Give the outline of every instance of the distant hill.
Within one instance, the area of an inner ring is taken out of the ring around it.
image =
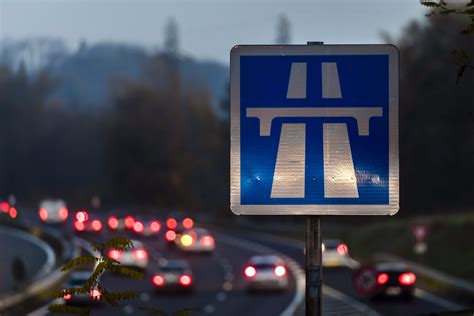
[[[112,80],[117,78],[132,79],[140,79],[145,78],[145,67],[152,58],[161,52],[150,53],[141,47],[116,43],[102,43],[91,45],[83,44],[75,51],[70,51],[61,40],[48,38],[37,38],[24,40],[2,40],[0,48],[0,63],[17,70],[23,67],[29,75],[34,76],[39,70],[44,69],[58,79],[58,85],[52,96],[58,98],[68,105],[94,109],[109,103],[109,88]],[[179,68],[182,76],[187,83],[207,87],[215,105],[225,96],[226,84],[228,80],[228,68],[220,63],[209,61],[199,61],[189,56],[179,56]]]

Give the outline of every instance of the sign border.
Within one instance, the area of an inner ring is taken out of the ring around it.
[[[399,52],[396,46],[389,44],[375,44],[373,45],[237,45],[232,48],[230,54],[230,127],[231,145],[230,152],[231,156],[230,163],[230,208],[235,215],[395,215],[399,209],[399,117]],[[303,55],[307,56],[330,55],[381,55],[379,54],[389,55],[389,204],[351,205],[241,205],[241,192],[240,119],[240,56],[294,56]]]

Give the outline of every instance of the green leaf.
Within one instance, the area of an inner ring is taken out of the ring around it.
[[[70,306],[66,305],[54,304],[48,307],[48,311],[52,313],[57,313],[75,315],[86,316],[90,315],[90,309],[85,307]]]
[[[84,255],[77,258],[72,259],[63,266],[62,271],[67,271],[78,266],[84,265],[95,264],[98,259],[97,257],[88,255]]]
[[[144,273],[142,272],[137,271],[131,268],[126,267],[118,265],[114,265],[109,268],[110,271],[121,274],[134,279],[141,280],[144,278]]]
[[[433,7],[435,8],[440,7],[440,4],[436,2],[430,1],[422,1],[421,4],[427,7]]]

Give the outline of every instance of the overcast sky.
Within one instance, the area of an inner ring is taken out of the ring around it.
[[[137,44],[150,48],[159,48],[163,40],[163,28],[169,18],[174,17],[179,24],[180,44],[183,52],[201,59],[215,59],[227,63],[229,50],[234,44],[259,44],[272,43],[275,38],[275,27],[278,15],[285,12],[292,24],[292,43],[303,43],[307,41],[323,41],[327,43],[381,43],[380,33],[385,30],[391,34],[399,34],[402,27],[412,19],[424,19],[425,10],[417,0],[252,0],[70,0],[0,0],[0,37],[17,39],[41,36],[49,36],[63,38],[73,50],[83,38],[89,43],[101,41],[116,41]]]

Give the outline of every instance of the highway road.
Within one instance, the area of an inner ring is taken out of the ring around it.
[[[137,237],[133,232],[126,232],[127,236],[142,240],[147,248],[151,260],[144,280],[134,280],[111,274],[103,275],[102,282],[111,290],[138,290],[141,294],[139,298],[124,303],[119,307],[99,306],[93,309],[92,315],[147,315],[139,306],[157,307],[167,312],[175,311],[184,308],[197,308],[193,315],[281,315],[301,297],[301,278],[303,274],[301,268],[304,264],[303,248],[300,242],[247,230],[206,227],[215,235],[216,249],[212,255],[194,254],[184,254],[177,249],[165,246],[163,234],[153,237]],[[324,269],[323,277],[325,286],[323,300],[325,315],[418,315],[445,310],[449,307],[444,300],[435,298],[421,291],[411,303],[398,300],[368,301],[358,298],[352,287],[351,279],[353,271],[348,268],[339,268],[335,269]],[[290,264],[289,271],[290,281],[288,290],[283,292],[249,293],[245,290],[243,267],[250,256],[257,254],[276,254],[286,257]],[[183,258],[189,261],[193,271],[195,290],[189,294],[155,293],[151,282],[152,274],[160,258]],[[94,235],[95,239],[106,240],[114,235],[105,230],[99,234]],[[31,315],[37,316],[46,314],[44,307]],[[65,231],[70,235],[72,223],[68,223]]]

